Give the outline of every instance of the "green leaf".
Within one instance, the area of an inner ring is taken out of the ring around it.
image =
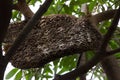
[[[43,74],[44,73],[49,73],[53,74],[51,67],[50,69],[51,64],[47,64],[44,68]]]
[[[31,80],[33,76],[33,74],[29,73],[25,75],[26,80]]]
[[[18,70],[16,67],[15,69],[13,69],[6,75],[6,79],[9,79],[15,75]]]
[[[62,74],[63,73],[67,71],[65,70],[67,69],[63,68],[58,72],[58,74]]]
[[[69,9],[68,5],[64,5],[64,11],[68,14],[70,14],[70,7]]]
[[[76,55],[72,55],[70,56],[64,57],[60,62],[59,68],[60,67],[62,70],[63,68],[67,71],[69,71],[73,69],[74,67],[75,69],[76,63],[75,58],[76,60]]]
[[[92,11],[93,10],[96,4],[96,0],[91,2],[90,1],[89,10]]]
[[[100,0],[97,1],[101,4],[103,4],[107,1]]]
[[[21,80],[22,76],[22,71],[20,70],[16,75],[14,80]]]
[[[61,59],[56,59],[58,60],[53,61],[53,64],[54,66],[58,65],[58,64],[60,60]]]
[[[37,0],[31,0],[29,4],[34,6],[36,1]]]
[[[94,52],[91,51],[87,51],[86,54],[86,59],[89,60],[94,56]]]
[[[120,52],[114,55],[117,57],[115,58],[120,59]]]
[[[12,17],[15,18],[17,17],[18,13],[18,11],[14,11],[12,14]]]
[[[45,78],[52,78],[52,76],[50,75],[46,75]]]
[[[109,42],[112,49],[115,49],[119,47],[119,45],[113,40],[112,40]]]

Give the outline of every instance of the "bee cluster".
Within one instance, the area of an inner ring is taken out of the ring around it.
[[[73,16],[67,15],[53,14],[55,15],[45,16],[41,18],[41,19],[32,30],[24,41],[16,51],[16,54],[12,57],[11,61],[12,65],[18,68],[25,69],[32,68],[36,68],[42,66],[51,61],[64,56],[67,55],[76,54],[74,53],[84,52],[90,50],[94,50],[98,48],[100,46],[98,46],[101,42],[101,36],[100,34],[94,27],[87,18],[77,18]],[[9,27],[7,35],[4,42],[7,44],[7,43],[12,44],[23,28],[23,27],[25,24],[25,22],[20,22],[19,25],[15,24],[15,25],[13,24]]]

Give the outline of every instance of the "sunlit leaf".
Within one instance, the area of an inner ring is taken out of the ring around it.
[[[22,71],[20,70],[16,75],[14,79],[15,80],[21,80],[22,76]]]
[[[15,68],[13,69],[6,75],[6,79],[9,79],[15,75],[18,70],[19,69]]]

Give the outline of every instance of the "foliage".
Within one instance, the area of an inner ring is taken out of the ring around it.
[[[52,62],[49,63],[44,66],[44,67],[36,69],[25,70],[13,69],[6,75],[6,79],[10,79],[11,77],[15,76],[15,80],[19,80],[24,78],[26,80],[30,80],[34,78],[34,80],[51,80],[51,78],[53,78],[55,74],[63,74],[74,69],[75,69],[77,60],[78,60],[78,55],[72,55],[72,56],[61,58]],[[95,13],[101,12],[106,10],[113,9],[117,8],[120,2],[119,0],[54,0],[54,1],[47,12],[43,15],[56,14],[65,14],[74,15],[78,17],[84,14],[81,11],[81,5],[85,3],[86,3],[90,6],[89,7],[90,12]],[[102,69],[100,65],[99,64],[97,65],[86,74],[90,76],[90,78],[95,80],[97,77],[100,80],[106,80],[106,78]],[[115,33],[112,39],[109,43],[109,45],[112,49],[116,49],[120,47],[120,29],[119,26]],[[112,21],[103,21],[105,22],[101,22],[98,26],[99,26],[98,28],[102,34],[104,34],[106,33],[109,26],[111,22]],[[12,21],[21,21],[21,17],[22,17],[20,13],[16,11],[13,11]],[[33,5],[34,7],[36,2],[43,3],[43,0],[27,0],[28,5]],[[88,60],[94,55],[93,52],[87,52],[86,57],[87,61]],[[119,59],[120,58],[120,54],[116,54],[118,55],[114,55]]]

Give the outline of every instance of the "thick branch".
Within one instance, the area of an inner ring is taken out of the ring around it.
[[[11,17],[12,12],[11,14],[12,6],[11,8],[12,4],[11,6],[12,2],[11,0],[5,0],[0,2],[0,8],[1,6],[0,11],[0,29],[1,27],[0,32],[0,44],[2,42],[4,38],[7,31],[7,27],[8,28]],[[9,3],[9,1],[10,1],[10,2]]]
[[[2,43],[6,34],[7,30],[7,28],[8,28],[12,13],[12,0],[1,0],[0,3],[0,80],[3,80],[4,74],[4,72],[6,68],[6,63],[3,62],[5,61],[3,56],[2,55]]]
[[[105,51],[106,48],[108,43],[111,38],[117,27],[118,21],[119,21],[120,13],[120,7],[116,12],[113,20],[110,27],[109,27],[108,31],[105,35],[103,39],[103,41],[100,49],[101,51]]]
[[[111,57],[108,57],[101,62],[103,68],[107,76],[108,80],[120,80],[120,75],[119,77],[120,71],[120,67],[118,63],[118,62],[114,56],[109,56]],[[109,55],[110,55],[110,54],[109,53]]]
[[[92,23],[97,24],[100,22],[105,21],[103,20],[108,20],[114,17],[115,13],[117,10],[117,9],[113,10],[110,10],[96,14],[97,15],[93,15],[90,17],[90,21],[92,21]]]

